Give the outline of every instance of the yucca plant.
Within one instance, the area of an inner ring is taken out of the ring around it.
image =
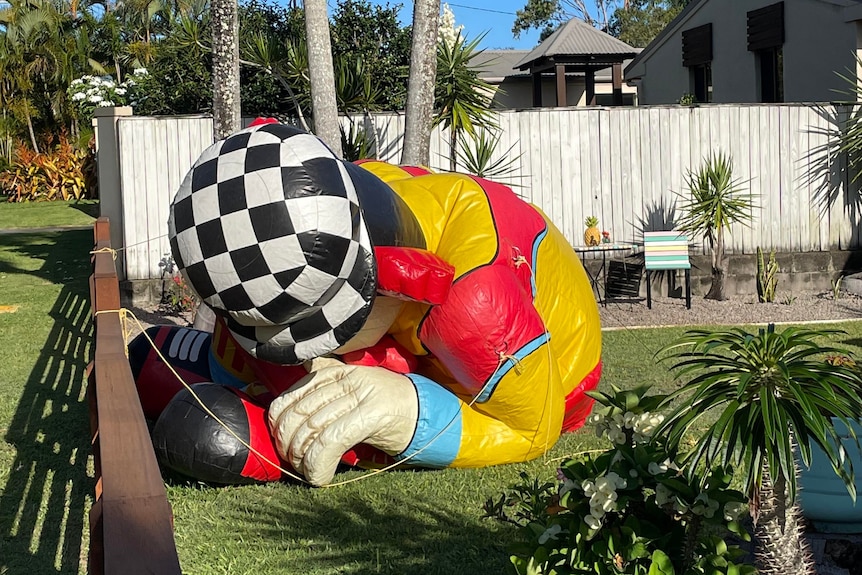
[[[855,502],[854,472],[834,427],[832,417],[845,424],[862,416],[862,381],[858,372],[848,365],[830,365],[823,359],[829,355],[847,355],[844,350],[822,344],[824,339],[844,332],[837,330],[815,330],[792,327],[779,331],[770,325],[754,334],[740,328],[725,330],[692,330],[659,352],[660,358],[670,362],[672,371],[683,380],[682,386],[668,397],[665,404],[676,401],[676,406],[656,432],[656,436],[666,436],[671,446],[678,446],[704,415],[711,414],[717,418],[705,431],[697,430],[695,444],[686,463],[694,468],[702,466],[729,465],[744,472],[744,489],[749,499],[751,515],[756,527],[759,573],[787,575],[811,573],[813,569],[809,551],[803,537],[797,500],[797,454],[803,465],[810,466],[812,444],[822,448]]]
[[[494,158],[500,139],[500,133],[480,128],[471,136],[466,137],[462,134],[459,139],[459,148],[457,155],[459,161],[469,173],[485,178],[494,180],[512,186],[519,185],[506,180],[509,176],[518,170],[520,159],[524,153],[509,157],[516,145],[513,144],[495,160]]]
[[[734,223],[738,222],[747,225],[753,218],[754,199],[752,195],[743,193],[743,182],[734,179],[732,157],[721,152],[710,154],[696,171],[688,170],[686,180],[690,198],[678,193],[683,200],[678,230],[696,235],[702,235],[706,240],[711,252],[712,266],[712,281],[710,289],[706,295],[705,299],[726,300],[725,281],[727,271],[727,263],[725,255],[725,232]]]

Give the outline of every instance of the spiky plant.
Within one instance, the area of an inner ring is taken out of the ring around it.
[[[752,195],[743,193],[742,182],[733,178],[733,164],[731,156],[722,152],[715,152],[706,157],[702,165],[696,170],[688,170],[686,181],[690,196],[681,196],[685,202],[681,205],[682,216],[678,224],[678,230],[696,235],[702,235],[710,248],[712,264],[712,284],[704,299],[724,300],[728,298],[725,293],[725,280],[727,273],[727,264],[725,254],[725,232],[734,223],[748,224],[753,218],[754,199]]]
[[[802,535],[796,498],[797,489],[796,452],[805,466],[810,466],[812,443],[822,448],[855,502],[854,471],[833,425],[833,417],[845,424],[862,416],[862,378],[850,365],[831,365],[823,360],[826,355],[846,355],[845,351],[823,344],[824,339],[844,332],[837,330],[817,330],[789,327],[779,332],[771,325],[753,334],[741,328],[725,330],[692,330],[659,352],[663,360],[670,361],[672,371],[683,380],[682,387],[667,397],[666,404],[676,400],[676,407],[656,432],[657,436],[667,435],[671,446],[678,446],[696,422],[708,413],[718,416],[704,431],[697,430],[696,442],[687,463],[693,466],[722,464],[744,470],[745,488],[757,533],[759,572],[769,574],[805,574],[813,572],[810,553]]]
[[[585,219],[586,229],[584,233],[584,243],[588,246],[599,246],[601,239],[601,234],[597,227],[599,222],[598,218],[594,216],[590,216]]]

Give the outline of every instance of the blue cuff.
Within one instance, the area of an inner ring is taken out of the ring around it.
[[[417,374],[407,374],[415,386],[419,401],[419,417],[413,438],[405,451],[395,457],[399,461],[409,458],[409,464],[425,467],[441,468],[450,465],[457,455],[460,447],[462,431],[462,419],[460,401],[455,395],[434,381]]]

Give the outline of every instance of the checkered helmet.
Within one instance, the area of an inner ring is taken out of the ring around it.
[[[249,127],[205,149],[184,179],[170,207],[168,226],[172,254],[183,274],[202,300],[223,316],[236,341],[254,357],[280,364],[295,364],[331,352],[349,340],[366,322],[376,290],[376,267],[369,235],[359,204],[353,180],[345,166],[317,137],[286,125],[273,123]]]

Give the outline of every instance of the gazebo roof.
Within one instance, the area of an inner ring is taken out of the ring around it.
[[[606,33],[599,30],[579,19],[572,19],[564,24],[517,63],[514,67],[521,70],[546,68],[556,64],[598,66],[603,64],[605,66],[633,58],[638,54],[637,49]]]

